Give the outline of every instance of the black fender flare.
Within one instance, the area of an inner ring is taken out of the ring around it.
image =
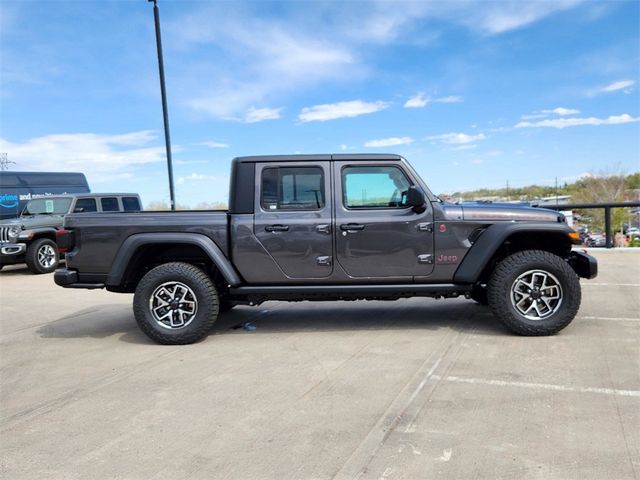
[[[42,237],[51,238],[55,243],[56,236],[56,232],[57,228],[52,226],[44,226],[42,227],[28,228],[21,231],[18,240],[21,241],[31,241],[38,238],[44,238]]]
[[[575,231],[565,223],[535,222],[505,222],[503,223],[496,223],[488,227],[480,236],[470,249],[459,266],[454,275],[454,283],[475,283],[478,279],[489,262],[498,249],[504,242],[510,236],[517,233],[541,233],[541,232],[566,235]],[[571,242],[571,238],[567,237],[567,241]]]
[[[211,238],[197,233],[142,233],[129,236],[120,247],[107,278],[106,285],[111,286],[120,286],[127,267],[134,253],[142,246],[157,244],[188,244],[200,247],[208,256],[230,286],[237,286],[242,283],[238,274],[229,260]]]

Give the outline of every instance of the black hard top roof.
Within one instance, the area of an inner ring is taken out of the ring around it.
[[[384,160],[399,160],[403,158],[399,155],[391,154],[367,153],[369,154],[359,153],[361,154],[321,154],[299,155],[275,155],[253,156],[236,157],[233,161],[239,163],[274,162],[294,161],[298,162],[311,161],[361,161]]]

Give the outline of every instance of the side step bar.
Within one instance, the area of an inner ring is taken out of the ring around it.
[[[257,300],[278,299],[312,300],[323,299],[393,298],[417,296],[433,297],[448,296],[456,297],[471,291],[471,285],[441,284],[391,284],[389,285],[316,285],[294,286],[245,286],[230,288],[229,292],[231,296],[253,297]]]

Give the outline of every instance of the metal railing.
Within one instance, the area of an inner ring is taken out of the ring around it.
[[[633,202],[623,202],[576,204],[552,205],[543,205],[539,208],[546,208],[556,210],[567,210],[590,209],[604,209],[606,248],[612,248],[613,246],[612,237],[613,239],[611,220],[611,212],[613,208],[636,208],[640,207],[640,201]]]

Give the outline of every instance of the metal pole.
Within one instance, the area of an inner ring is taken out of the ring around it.
[[[172,162],[168,113],[165,82],[163,55],[162,49],[160,25],[159,14],[159,10],[157,4],[157,0],[147,0],[154,3],[154,15],[156,39],[160,82],[163,113],[164,128],[166,151],[169,182],[171,210],[175,210],[176,206],[175,199]]]
[[[611,207],[606,207],[604,208],[605,220],[605,230],[606,248],[612,248],[612,244],[611,223]]]

